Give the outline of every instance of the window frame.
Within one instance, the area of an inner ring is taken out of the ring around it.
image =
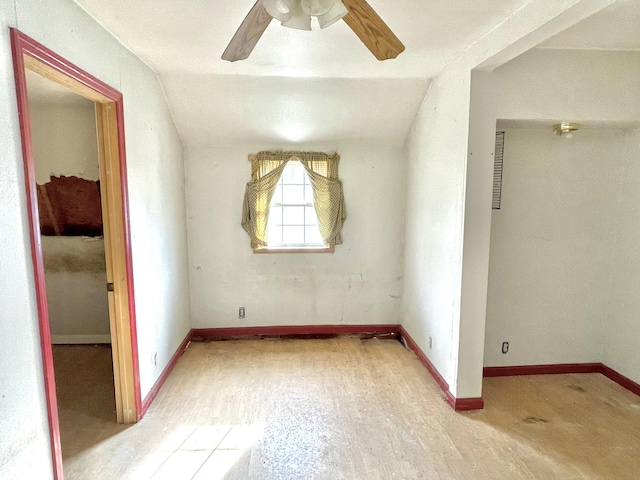
[[[270,246],[256,247],[252,248],[254,254],[288,254],[311,253],[315,254],[318,253],[335,253],[335,245],[328,245],[322,246],[315,244],[316,245],[304,246],[287,245],[279,246]],[[247,159],[251,162],[255,157],[255,155],[249,155]],[[297,160],[289,160],[293,162]],[[305,175],[308,175],[305,170]],[[315,210],[315,205],[313,205],[313,206]]]

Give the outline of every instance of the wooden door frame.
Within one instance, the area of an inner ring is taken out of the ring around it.
[[[105,239],[105,253],[107,268],[107,282],[114,284],[113,292],[108,294],[114,369],[117,419],[118,423],[136,423],[143,415],[140,384],[129,217],[127,177],[124,132],[123,97],[121,93],[58,55],[16,29],[11,28],[11,39],[25,179],[27,207],[41,345],[45,392],[49,421],[54,479],[63,480],[62,459],[50,327],[49,322],[39,219],[31,127],[27,93],[26,70],[30,70],[68,88],[95,103],[97,120],[100,161],[100,171]]]

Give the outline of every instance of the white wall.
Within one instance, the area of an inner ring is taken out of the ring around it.
[[[51,175],[58,176],[73,176],[94,181],[99,180],[99,173],[95,108],[93,103],[87,100],[85,104],[67,104],[55,103],[51,104],[29,103],[33,142],[33,152],[35,160],[36,174],[36,183],[41,184],[49,182]]]
[[[403,306],[403,325],[449,384],[450,393],[457,398],[475,398],[481,395],[486,282],[489,247],[489,228],[477,228],[485,223],[482,205],[488,204],[486,189],[472,182],[480,181],[475,177],[486,178],[484,154],[490,155],[486,141],[477,142],[477,126],[471,118],[472,103],[470,99],[471,69],[480,66],[488,68],[502,63],[603,8],[614,0],[565,0],[553,2],[534,0],[529,2],[459,54],[458,59],[441,72],[431,85],[417,117],[408,141],[409,181],[407,200],[405,287]]]
[[[486,81],[479,79],[477,94],[487,95],[495,109],[497,117],[501,119],[541,120],[573,118],[577,121],[622,122],[636,122],[640,116],[640,91],[638,78],[640,78],[640,52],[624,52],[533,49],[490,73],[483,74]]]
[[[487,365],[514,365],[599,362],[604,346],[603,333],[610,328],[613,317],[610,307],[617,304],[612,295],[611,284],[617,276],[612,267],[619,254],[614,248],[621,223],[617,213],[619,202],[627,204],[629,199],[620,198],[619,190],[624,170],[640,159],[640,151],[632,158],[626,140],[627,133],[620,129],[581,129],[571,141],[554,135],[549,128],[514,128],[505,130],[504,172],[502,208],[492,212],[491,245],[487,307],[485,361]],[[502,341],[510,341],[510,352],[504,356],[500,351]],[[635,187],[640,186],[640,176],[636,176]],[[640,221],[633,231],[640,232]]]
[[[185,195],[185,180],[183,147],[177,133],[156,75],[129,52],[120,59],[121,79],[120,87],[125,99],[125,134],[127,141],[127,156],[130,210],[140,363],[141,387],[143,397],[147,394],[179,345],[191,329]],[[154,367],[152,360],[156,351],[158,362]]]
[[[492,72],[474,72],[472,84],[472,112],[469,137],[470,147],[476,168],[470,169],[467,184],[475,187],[467,191],[467,205],[487,205],[491,194],[491,182],[493,163],[493,146],[496,118],[544,121],[546,126],[564,119],[595,125],[615,125],[620,126],[636,124],[640,121],[640,55],[636,52],[608,52],[532,50]],[[467,209],[465,221],[469,227],[465,232],[465,238],[489,239],[492,220],[486,208]],[[476,265],[488,263],[489,250],[478,248],[473,260]],[[482,302],[477,302],[465,313],[483,319],[486,312],[482,307]],[[491,333],[494,337],[487,340],[486,349],[494,351],[496,334]],[[521,363],[536,363],[535,358],[523,359]],[[483,283],[475,283],[477,291],[483,292]],[[493,327],[487,324],[487,336]],[[622,336],[634,333],[621,331]],[[631,370],[630,365],[620,370]]]
[[[78,237],[54,237],[42,236],[42,246],[44,261],[50,329],[53,343],[110,343],[110,335],[108,303],[106,288],[106,274],[104,240]],[[31,95],[29,105],[32,130],[33,148],[37,184],[49,183],[50,176],[70,175],[89,180],[99,180],[99,172],[95,110],[93,102],[78,97],[54,102],[31,101]],[[29,95],[41,84],[28,82]]]
[[[408,158],[406,209],[403,310],[403,326],[424,352],[449,384],[451,392],[456,396],[456,369],[458,356],[462,255],[462,235],[464,204],[464,183],[466,167],[468,118],[470,89],[470,73],[468,69],[448,69],[432,82],[412,129],[405,152]],[[429,336],[433,340],[429,349]]]
[[[209,147],[187,147],[186,152],[188,230],[193,328],[277,325],[349,324],[396,324],[400,322],[400,298],[402,287],[404,159],[401,148],[368,141],[344,141],[334,145],[280,145],[240,143]],[[245,184],[250,180],[250,165],[246,155],[262,150],[275,148],[334,152],[336,148],[341,157],[339,174],[343,184],[347,217],[342,234],[343,244],[337,245],[334,254],[253,254],[248,237],[240,225]],[[246,319],[238,320],[239,306],[246,307]]]
[[[52,478],[48,429],[40,351],[39,335],[28,228],[26,217],[26,202],[19,130],[8,27],[16,24],[13,2],[2,1],[0,5],[0,71],[4,72],[0,78],[0,360],[0,478],[20,478],[27,471],[36,478]]]
[[[108,302],[106,287],[106,271],[104,245],[104,239],[97,237],[89,237],[41,236],[44,261],[48,309],[52,343],[110,343],[110,332]]]
[[[640,129],[625,132],[623,158],[627,160],[623,165],[617,183],[617,199],[615,213],[616,234],[610,254],[610,296],[605,315],[603,315],[603,334],[601,362],[640,384],[640,323],[638,319],[640,315],[640,256],[640,207],[640,133]]]
[[[1,3],[0,59],[4,72],[12,72],[8,26],[17,26],[20,30],[123,93],[126,134],[135,293],[140,359],[141,389],[145,396],[190,328],[184,199],[182,146],[172,121],[155,74],[70,0],[17,0]],[[13,78],[10,73],[0,78],[0,89],[2,167],[0,171],[0,236],[2,244],[0,250],[0,311],[2,315],[0,343],[0,370],[2,377],[2,413],[0,421],[0,478],[15,478],[27,471],[39,478],[49,478],[48,430],[44,402],[37,321],[26,219],[26,202]],[[152,364],[153,352],[158,352],[158,366]]]

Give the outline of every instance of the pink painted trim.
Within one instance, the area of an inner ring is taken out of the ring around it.
[[[478,410],[484,408],[484,401],[482,397],[475,398],[458,398],[454,399],[453,409],[456,411],[461,411]]]
[[[423,365],[429,372],[445,394],[445,401],[456,411],[476,410],[484,408],[484,401],[482,397],[474,398],[455,398],[450,391],[449,386],[442,376],[420,348],[402,326],[400,328],[400,335],[406,342],[409,347],[415,354]]]
[[[483,377],[513,376],[528,375],[562,374],[585,373],[602,373],[602,363],[584,363],[580,364],[558,364],[536,365],[514,366],[483,367]]]
[[[36,295],[39,323],[46,398],[49,421],[54,479],[63,480],[62,460],[50,331],[40,234],[34,161],[32,147],[32,139],[24,64],[24,55],[32,57],[88,87],[115,102],[116,109],[124,223],[125,260],[126,264],[131,335],[134,388],[136,411],[140,412],[142,408],[140,389],[139,367],[132,260],[128,203],[126,156],[124,132],[123,97],[121,93],[58,55],[34,40],[14,28],[10,29],[18,110],[25,174],[25,182]]]
[[[484,367],[483,372],[483,377],[515,376],[526,375],[568,374],[595,373],[600,373],[636,395],[640,396],[640,384],[639,384],[601,363],[583,363],[579,364],[558,364],[536,365],[514,366],[488,367]]]
[[[37,204],[37,196],[32,146],[32,136],[29,112],[26,78],[23,55],[27,49],[23,35],[15,29],[11,29],[10,34],[11,39],[18,112],[22,144],[28,219],[29,221],[31,250],[34,272],[35,289],[40,335],[40,340],[44,379],[45,395],[48,415],[53,475],[55,480],[60,480],[64,479],[55,380],[47,301],[40,233],[40,228]]]
[[[624,376],[607,366],[602,364],[601,373],[608,378],[636,395],[640,396],[640,385],[627,377]]]
[[[401,326],[394,324],[386,325],[319,325],[297,326],[279,326],[215,328],[197,328],[192,330],[192,338],[215,339],[263,336],[284,336],[307,335],[330,335],[371,334],[378,335],[395,334],[399,334]]]
[[[191,341],[192,336],[192,332],[190,331],[178,347],[152,388],[143,401],[141,410],[138,411],[138,422],[144,416],[161,389],[169,375],[170,375],[181,356],[188,347]]]
[[[447,403],[453,406],[453,400],[449,401],[449,396],[452,400],[454,398],[450,393],[448,384],[417,344],[402,326],[400,326],[400,335],[406,342],[410,350],[412,350],[426,369],[427,369],[436,382],[447,396]]]

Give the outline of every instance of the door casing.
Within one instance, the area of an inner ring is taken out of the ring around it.
[[[140,387],[133,276],[124,131],[123,94],[99,80],[16,29],[10,29],[24,167],[27,207],[41,345],[45,392],[50,432],[54,479],[63,480],[62,457],[52,351],[38,210],[37,191],[25,69],[29,70],[57,83],[94,102],[96,109],[107,282],[113,284],[113,291],[108,293],[116,404],[117,423],[136,423],[143,415]]]

